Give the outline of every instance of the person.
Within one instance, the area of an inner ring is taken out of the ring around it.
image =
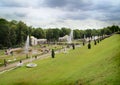
[[[22,60],[20,60],[20,63],[22,63]]]
[[[35,59],[37,59],[37,55],[36,54]]]
[[[21,67],[23,64],[21,59],[17,65],[19,67]]]

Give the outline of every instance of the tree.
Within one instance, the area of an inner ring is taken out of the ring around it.
[[[92,29],[91,34],[93,36],[98,36],[99,35],[99,31],[95,29]]]
[[[8,21],[4,19],[0,19],[0,48],[5,47],[9,47],[11,43],[9,37],[9,22]]]
[[[55,29],[47,29],[46,33],[46,37],[48,41],[55,41],[53,42],[58,41],[58,39],[60,36],[60,30],[57,28],[53,28]]]
[[[27,26],[25,26],[27,25],[23,23],[25,22],[19,21],[17,25],[16,34],[17,34],[16,38],[17,37],[16,43],[19,45],[22,45],[25,41],[28,34],[29,36],[28,32],[29,34],[29,30]]]
[[[34,29],[34,30],[32,34],[33,36],[39,39],[41,38],[45,38],[45,33],[43,29],[41,28],[38,28]]]
[[[10,30],[10,34],[9,37],[10,35],[9,39],[10,37],[11,46],[15,46],[16,44],[16,33],[17,25],[17,21],[13,20],[9,23]]]
[[[62,37],[66,35],[69,35],[71,30],[69,29],[71,28],[67,28],[63,27],[62,29],[61,27],[60,37]]]
[[[101,29],[100,32],[101,36],[105,34],[105,30],[103,29]]]
[[[112,33],[110,29],[106,28],[104,28],[104,32],[106,35],[110,35]]]
[[[58,41],[58,40],[60,36],[60,30],[57,28],[51,30],[53,30],[53,41]]]
[[[52,41],[53,39],[53,30],[51,29],[47,29],[46,32],[46,37],[48,41]]]
[[[86,31],[85,29],[86,35],[86,37],[91,37],[92,35],[92,30],[91,29],[87,29]]]
[[[73,31],[75,32],[73,33],[74,35],[74,39],[79,39],[80,37],[80,30],[77,29]]]
[[[16,32],[14,28],[10,28],[10,35],[9,33],[10,37],[8,38],[10,38],[11,46],[17,45],[16,44]]]

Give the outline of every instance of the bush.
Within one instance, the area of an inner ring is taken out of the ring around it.
[[[99,39],[97,41],[99,44]]]
[[[97,44],[95,39],[94,41],[94,45],[96,45]]]
[[[55,53],[53,48],[52,50],[52,51],[51,55],[53,59],[55,57]]]
[[[73,50],[75,49],[75,44],[72,44]]]
[[[88,47],[88,49],[91,49],[91,44],[89,42]]]

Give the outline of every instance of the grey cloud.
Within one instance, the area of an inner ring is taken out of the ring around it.
[[[105,15],[107,16],[107,20],[112,20],[115,21],[113,20],[120,21],[120,15],[119,17],[120,13],[120,12],[118,13],[114,13]]]
[[[18,12],[20,13],[16,12],[14,12],[14,16],[15,15],[18,17],[26,17],[27,15],[27,13]]]
[[[9,0],[10,1],[6,0],[1,0],[0,2],[0,6],[5,7],[21,7],[25,5],[21,4],[14,0],[13,1]]]
[[[90,17],[91,15],[87,13],[81,11],[81,12],[76,13],[72,12],[74,13],[68,13],[66,14],[64,19],[68,19],[79,20],[84,20]]]
[[[52,7],[61,7],[61,8],[65,6],[67,4],[67,0],[45,0],[44,2],[45,6]]]
[[[37,7],[38,6],[38,2],[40,1],[37,0],[0,0],[0,6],[3,7],[31,7],[29,6],[33,7]]]
[[[112,6],[111,4],[107,4],[102,3],[98,4],[95,4],[94,6],[94,10],[105,11],[106,10],[110,10]]]
[[[102,17],[98,17],[99,20],[104,20],[102,21],[111,20],[120,20],[120,15],[119,17],[120,13],[120,8],[119,10],[120,6],[120,5],[112,6],[114,5],[105,5],[107,6],[102,5],[104,6],[99,6],[99,9],[98,7],[96,11],[99,13],[100,13],[104,14],[100,16]],[[96,15],[96,17],[97,17],[97,16]]]
[[[114,1],[110,0],[96,0],[98,1],[94,0],[27,0],[29,1],[23,0],[0,0],[0,7],[7,7],[12,11],[14,12],[11,13],[5,12],[7,13],[3,15],[9,18],[11,17],[14,18],[22,18],[27,17],[27,13],[28,14],[24,9],[22,10],[21,8],[27,8],[32,7],[35,9],[34,7],[37,7],[38,10],[40,7],[41,9],[45,7],[50,9],[53,10],[61,10],[59,11],[64,13],[55,13],[57,14],[52,13],[55,15],[59,14],[59,16],[57,17],[57,21],[58,19],[62,21],[69,19],[74,20],[78,20],[93,19],[103,21],[110,21],[114,20],[119,21],[120,19],[120,2],[119,0],[117,4],[116,5],[116,0],[113,4],[112,2]],[[12,10],[11,7],[14,8],[14,7],[17,8]],[[19,7],[21,10],[18,10]],[[48,14],[49,16],[49,11]],[[6,14],[8,13],[8,15]]]
[[[92,5],[92,1],[88,0],[45,0],[44,2],[45,6],[53,8],[58,8],[68,10],[72,11],[70,10],[74,11],[72,10],[84,9],[82,10],[90,9],[90,8]]]

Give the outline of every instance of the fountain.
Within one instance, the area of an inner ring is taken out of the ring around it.
[[[67,38],[67,48],[71,47],[70,46],[71,43],[72,45],[73,35],[73,31],[72,29],[68,37]],[[66,47],[64,47],[64,53],[68,53]]]
[[[28,57],[28,53],[30,52],[29,47],[29,36],[27,36],[27,39],[25,45],[25,49],[26,57]],[[38,65],[33,63],[32,62],[32,55],[31,53],[30,64],[29,62],[26,66],[31,68],[32,67],[36,67]]]
[[[28,55],[29,47],[29,36],[27,36],[27,39],[25,45],[25,54]]]
[[[68,44],[72,43],[73,35],[73,30],[71,30],[70,34],[67,39],[67,42]]]
[[[24,53],[26,54],[26,58],[28,58],[29,48],[29,36],[27,36],[27,39],[25,44]],[[17,66],[22,66],[24,64],[20,62],[20,63],[17,64]]]

